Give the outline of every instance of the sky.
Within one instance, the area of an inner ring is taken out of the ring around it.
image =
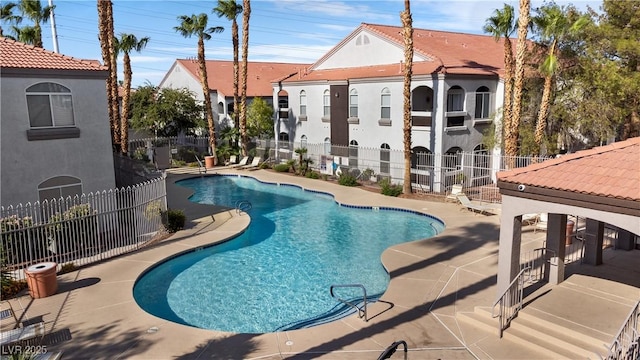
[[[295,63],[313,63],[363,23],[401,26],[399,13],[404,10],[404,0],[251,0],[249,50],[249,61],[261,61]],[[148,84],[158,85],[176,59],[196,58],[197,52],[197,37],[184,38],[173,29],[179,25],[178,16],[205,13],[209,16],[208,26],[224,26],[224,32],[215,34],[205,44],[206,59],[232,60],[231,22],[212,13],[218,1],[186,0],[179,1],[159,0],[150,1],[138,0],[113,0],[115,35],[123,33],[134,34],[137,38],[150,37],[147,47],[139,53],[130,53],[133,74],[132,87]],[[414,28],[482,34],[482,27],[495,10],[507,3],[518,9],[518,0],[411,0],[411,9]],[[96,0],[42,0],[43,4],[52,1],[55,6],[54,11],[59,53],[77,58],[102,60],[98,36]],[[572,4],[584,11],[588,6],[598,10],[602,1],[582,0],[555,0],[560,5]],[[49,50],[54,50],[51,23],[43,25],[43,46]],[[119,80],[123,80],[121,56],[118,63]],[[542,5],[542,1],[532,0],[532,10]],[[242,15],[238,19],[241,37]],[[8,33],[8,26],[3,22],[2,27]]]

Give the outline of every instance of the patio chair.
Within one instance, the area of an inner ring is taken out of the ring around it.
[[[522,225],[535,225],[539,220],[540,214],[536,213],[527,213],[529,214],[524,214],[522,215],[522,219],[521,221]]]
[[[247,165],[249,157],[247,156],[246,156],[242,158],[238,164],[232,164],[227,167],[228,168],[237,168],[242,167]]]
[[[231,155],[228,161],[225,162],[225,166],[234,165],[237,163],[237,156],[235,155]]]
[[[449,200],[456,201],[457,201],[457,197],[459,194],[463,194],[463,185],[461,184],[454,184],[451,189],[450,193],[446,196],[445,201]]]
[[[251,163],[251,164],[240,167],[239,169],[244,170],[248,170],[257,169],[259,165],[261,162],[261,157],[255,156],[257,157],[254,157]]]
[[[487,213],[485,212],[493,213],[501,208],[499,204],[494,204],[488,203],[484,204],[471,201],[464,193],[457,195],[457,198],[462,205],[470,211],[482,213]]]
[[[541,213],[536,222],[535,225],[534,229],[534,233],[538,230],[546,231],[547,230],[548,218],[548,214],[546,213]]]
[[[45,335],[45,329],[44,322],[40,322],[32,324],[26,326],[0,332],[0,346],[4,346],[28,340],[32,339],[41,338]]]

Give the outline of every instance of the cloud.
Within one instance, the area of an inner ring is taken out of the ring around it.
[[[322,16],[329,16],[333,18],[347,18],[352,19],[356,13],[359,19],[367,19],[367,21],[390,21],[397,18],[396,14],[392,14],[385,12],[377,12],[364,1],[341,1],[319,0],[311,1],[289,0],[274,0],[272,2],[276,8],[283,10],[289,10],[294,9],[298,12]]]

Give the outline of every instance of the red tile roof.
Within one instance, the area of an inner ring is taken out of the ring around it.
[[[103,71],[108,69],[95,60],[89,60],[79,59],[46,50],[9,39],[4,37],[0,37],[0,68],[35,69],[64,70],[80,70]]]
[[[247,96],[251,97],[256,96],[272,96],[273,92],[272,82],[280,80],[289,76],[310,65],[308,64],[283,63],[261,62],[249,62],[247,68]],[[233,96],[233,61],[211,60],[207,60],[206,64],[208,81],[209,88],[227,96]],[[195,78],[199,80],[197,61],[182,59],[178,59],[177,62],[187,69]],[[241,63],[238,71],[241,73]]]
[[[492,36],[477,35],[422,29],[414,29],[414,48],[415,52],[431,59],[431,61],[414,61],[412,70],[414,75],[425,75],[437,73],[475,75],[489,75],[500,76],[504,73],[503,40],[496,42]],[[304,71],[299,75],[291,78],[286,81],[315,80],[344,80],[361,78],[403,76],[401,64],[397,63],[384,65],[348,68]],[[401,27],[369,24],[364,23],[359,27],[378,34],[402,47],[404,43],[401,34]],[[316,65],[332,54],[336,48],[342,46],[341,42],[316,63]]]
[[[635,137],[627,140],[566,155],[522,168],[515,169],[498,173],[498,180],[504,182],[591,195],[636,201],[640,202],[640,137]]]

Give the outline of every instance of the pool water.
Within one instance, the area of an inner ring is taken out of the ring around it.
[[[252,178],[232,176],[214,176],[184,180],[177,184],[194,189],[191,201],[233,207],[237,201],[248,200],[252,203],[250,225],[244,233],[229,241],[184,254],[156,265],[140,277],[134,287],[134,296],[138,304],[146,311],[156,316],[175,322],[202,328],[241,333],[261,333],[307,327],[334,320],[354,312],[352,308],[343,305],[329,295],[330,286],[340,284],[362,284],[366,289],[369,301],[374,301],[384,293],[389,282],[389,276],[381,264],[380,256],[385,249],[396,244],[430,237],[443,230],[443,223],[436,218],[407,211],[340,206],[330,195],[315,192],[305,191],[297,187],[262,183]],[[355,301],[362,300],[362,289],[339,288],[335,292],[342,297]]]

